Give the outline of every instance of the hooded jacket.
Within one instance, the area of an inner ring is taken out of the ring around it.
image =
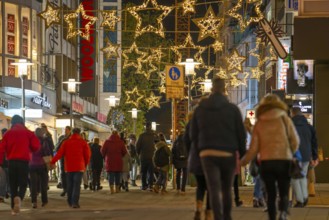
[[[124,157],[127,152],[127,150],[124,144],[124,143],[117,134],[112,134],[108,140],[106,140],[101,150],[102,155],[105,159],[106,171],[109,172],[122,172],[123,166],[123,162],[122,158]]]
[[[140,157],[140,160],[143,161],[152,161],[155,150],[155,134],[151,129],[147,130],[139,136],[136,146],[137,153]]]
[[[301,161],[303,162],[307,162],[311,160],[315,160],[318,158],[317,149],[318,151],[317,141],[316,137],[315,130],[308,122],[304,115],[297,115],[291,118],[295,126],[300,139],[299,150],[301,154]]]
[[[202,152],[202,150],[211,149],[225,151],[229,152],[235,155],[235,151],[239,151],[241,157],[244,155],[246,150],[246,134],[240,111],[237,106],[229,102],[227,98],[223,95],[218,93],[212,93],[209,97],[202,100],[194,113],[191,123],[190,135],[191,139]]]
[[[248,151],[241,161],[241,164],[244,165],[256,157],[258,153],[260,161],[269,160],[290,160],[293,158],[293,154],[297,151],[299,143],[299,138],[291,119],[287,115],[285,108],[280,102],[276,103],[269,103],[259,106],[256,112],[257,120],[253,130],[251,143]]]

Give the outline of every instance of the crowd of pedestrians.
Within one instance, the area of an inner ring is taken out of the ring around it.
[[[288,191],[292,191],[296,202],[293,207],[304,207],[308,204],[307,173],[309,167],[314,167],[318,164],[317,145],[315,130],[307,121],[300,109],[295,107],[291,109],[276,95],[267,95],[260,102],[256,109],[256,122],[253,126],[249,119],[243,120],[239,107],[229,102],[225,94],[225,81],[216,77],[213,81],[212,93],[208,96],[201,98],[194,111],[189,113],[185,129],[180,132],[170,148],[164,135],[153,131],[149,122],[145,123],[145,131],[137,137],[131,133],[126,140],[125,135],[114,130],[103,144],[97,136],[89,144],[86,134],[78,128],[65,127],[65,133],[59,137],[55,148],[52,136],[44,123],[33,132],[25,127],[22,117],[16,115],[12,117],[10,130],[1,129],[2,139],[0,143],[0,203],[10,196],[11,200],[12,215],[17,215],[29,186],[32,208],[38,208],[37,196],[41,194],[41,208],[49,203],[47,194],[49,175],[58,166],[58,187],[63,189],[60,195],[67,198],[67,204],[73,208],[80,208],[79,202],[81,187],[95,191],[102,190],[101,177],[107,178],[111,194],[129,190],[129,184],[136,187],[137,178],[141,179],[141,190],[164,194],[168,193],[167,186],[170,169],[173,164],[173,183],[178,195],[185,195],[188,173],[193,174],[197,183],[196,192],[196,208],[193,220],[200,220],[204,214],[205,220],[231,220],[232,202],[238,207],[243,204],[239,197],[238,183],[240,168],[250,163],[250,171],[255,180],[253,207],[265,207],[270,220],[275,220],[278,215],[280,220],[287,220],[289,213],[289,205],[292,199]],[[297,161],[301,167],[301,174],[298,178],[291,175],[292,161]],[[206,200],[206,207],[203,213],[204,200]],[[232,189],[234,189],[234,200],[232,196]],[[51,160],[46,159],[53,156]]]

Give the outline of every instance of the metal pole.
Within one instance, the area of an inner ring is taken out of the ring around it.
[[[133,119],[133,131],[136,136],[136,119]]]
[[[24,76],[21,76],[21,83],[22,93],[22,97],[21,101],[22,99],[22,105],[21,103],[22,107],[22,115],[24,123],[25,123],[25,89],[24,80]]]
[[[192,75],[188,75],[187,78],[188,76],[188,112],[191,112],[192,110],[191,94],[192,80]]]
[[[73,100],[72,102],[73,97],[73,93],[70,93],[70,126],[72,130],[73,120]]]

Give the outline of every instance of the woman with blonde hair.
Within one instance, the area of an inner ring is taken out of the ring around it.
[[[280,210],[279,220],[283,220],[287,219],[288,211],[288,194],[291,177],[289,172],[294,154],[297,150],[299,145],[299,139],[294,126],[287,114],[288,107],[278,96],[271,94],[262,99],[256,111],[257,121],[253,129],[251,144],[249,149],[241,161],[241,165],[245,165],[259,154],[260,164],[261,169],[260,174],[265,184],[268,197],[267,201],[269,220],[275,220],[277,215],[276,204],[277,186],[279,193],[280,200],[279,203],[279,212]]]

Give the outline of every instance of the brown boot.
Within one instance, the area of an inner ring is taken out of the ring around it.
[[[115,187],[115,193],[119,193],[120,191],[120,187],[121,186],[117,185]]]
[[[203,203],[203,201],[199,200],[197,200],[196,203],[196,209],[194,217],[194,220],[201,220],[201,214]]]
[[[213,214],[211,209],[209,210],[205,210],[205,220],[213,220]]]
[[[159,193],[159,185],[155,184],[157,185],[154,185],[153,190],[155,193]]]
[[[110,185],[110,190],[111,194],[114,194],[115,193],[114,189],[114,185]]]

